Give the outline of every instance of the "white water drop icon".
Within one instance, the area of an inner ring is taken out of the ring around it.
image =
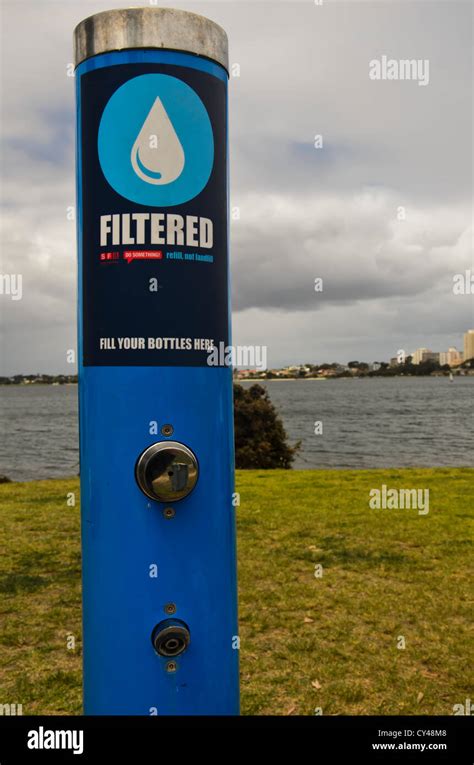
[[[131,161],[134,171],[140,178],[148,183],[159,185],[167,184],[177,179],[184,168],[185,160],[183,148],[166,111],[159,97],[157,97],[152,106],[135,141],[131,153]]]

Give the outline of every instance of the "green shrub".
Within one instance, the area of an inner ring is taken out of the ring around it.
[[[247,389],[240,385],[234,383],[234,409],[235,449],[236,469],[270,469],[274,468],[287,469],[291,468],[299,443],[292,447],[287,442],[287,436],[283,424],[270,400],[267,391],[260,385],[256,384]]]

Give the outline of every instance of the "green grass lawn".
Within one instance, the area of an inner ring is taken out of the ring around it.
[[[472,590],[473,469],[416,469],[364,471],[239,471],[236,478],[242,504],[237,508],[240,608],[242,713],[247,714],[352,714],[452,714],[453,706],[474,697],[469,667],[474,666],[469,634],[469,596]],[[1,703],[23,703],[23,714],[81,713],[81,649],[79,508],[67,506],[67,493],[79,491],[78,479],[0,485],[1,520],[5,553],[2,557]],[[368,504],[369,490],[383,485],[396,488],[430,488],[430,513],[420,516],[416,510],[371,510]],[[69,635],[76,637],[75,649],[67,648]],[[322,565],[322,576],[315,577],[316,565]]]

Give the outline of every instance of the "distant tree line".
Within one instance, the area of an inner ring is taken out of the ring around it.
[[[449,364],[440,365],[438,361],[428,360],[417,364],[413,364],[409,356],[405,363],[392,366],[383,362],[379,370],[371,370],[367,372],[368,377],[379,376],[393,376],[402,375],[423,376],[430,375],[434,373],[449,373],[452,369],[456,370],[465,369],[463,370],[474,369],[474,359],[469,360],[456,367],[451,368]]]
[[[29,374],[27,375],[14,375],[10,377],[0,376],[0,385],[21,384],[51,384],[55,383],[62,384],[78,383],[78,378],[77,374],[73,375],[59,375],[37,374]]]

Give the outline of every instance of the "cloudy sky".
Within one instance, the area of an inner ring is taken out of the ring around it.
[[[196,11],[220,23],[229,33],[231,63],[240,64],[240,76],[230,80],[231,148],[231,205],[240,209],[240,218],[232,222],[233,338],[236,344],[267,344],[269,366],[281,366],[287,363],[387,359],[401,347],[409,352],[422,345],[441,351],[452,345],[462,348],[462,332],[473,326],[472,295],[452,295],[453,276],[472,268],[472,2],[338,2],[334,0],[290,2],[163,2],[159,3]],[[129,7],[130,1],[1,1],[2,273],[23,275],[23,299],[0,295],[3,331],[0,374],[73,371],[66,359],[67,350],[75,347],[75,222],[68,219],[68,208],[74,205],[74,79],[66,75],[72,59],[71,29],[85,16],[112,7]],[[429,83],[369,79],[369,61],[382,58],[429,60]],[[315,277],[323,277],[323,293],[314,292]],[[322,135],[322,148],[315,148],[315,135]]]

